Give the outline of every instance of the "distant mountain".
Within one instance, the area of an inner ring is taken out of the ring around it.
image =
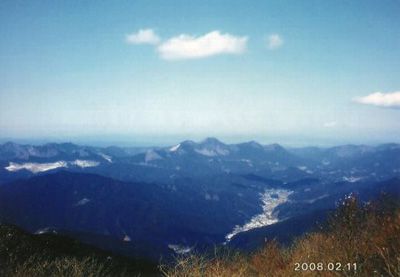
[[[95,157],[98,158],[102,157],[95,152],[93,148],[80,146],[75,145],[71,143],[63,143],[59,144],[53,143],[37,146],[29,145],[21,145],[10,142],[0,145],[0,159],[10,161],[51,161],[63,159],[93,158]]]
[[[228,191],[223,195],[202,191],[202,187],[192,187],[188,186],[170,187],[156,184],[136,183],[126,183],[92,174],[73,173],[62,171],[57,173],[34,177],[27,180],[17,181],[0,186],[0,218],[5,222],[18,225],[34,233],[59,232],[66,232],[78,234],[78,238],[85,238],[84,233],[116,240],[128,246],[132,255],[139,253],[154,258],[154,253],[172,253],[168,246],[173,245],[186,244],[191,246],[223,241],[225,236],[235,224],[245,220],[260,209],[257,203],[257,195],[252,196],[256,203],[247,202],[251,197],[246,200]],[[102,245],[103,239],[93,242],[97,245]]]
[[[103,167],[108,164],[112,163],[116,160],[136,155],[146,151],[150,148],[133,148],[124,148],[112,146],[103,148],[87,146],[82,146],[70,143],[50,143],[42,145],[23,145],[10,142],[0,144],[0,184],[9,181],[17,179],[30,177],[34,175],[60,170],[82,171],[90,167]]]
[[[215,138],[208,138],[200,142],[186,141],[167,147],[141,148],[97,147],[81,146],[68,143],[37,146],[8,143],[0,145],[0,219],[23,227],[31,232],[55,232],[69,234],[85,242],[130,255],[140,254],[157,260],[160,255],[169,255],[174,252],[184,253],[194,248],[199,250],[218,244],[240,245],[241,237],[250,234],[262,234],[264,229],[270,234],[277,234],[282,240],[289,239],[294,233],[290,224],[304,217],[304,225],[296,230],[302,232],[313,226],[313,222],[335,207],[337,201],[351,193],[357,193],[365,202],[375,197],[383,190],[393,195],[399,195],[400,161],[400,144],[385,144],[377,146],[347,145],[328,148],[285,148],[278,144],[262,145],[254,141],[235,144],[226,144]]]
[[[118,147],[114,146],[106,147],[102,147],[82,146],[70,143],[50,143],[42,145],[25,145],[8,142],[0,145],[0,161],[9,161],[20,162],[24,161],[39,162],[48,162],[60,160],[85,159],[93,159],[101,161],[110,161],[114,158],[118,158],[132,156],[144,152],[152,148],[148,147]]]
[[[236,144],[225,144],[215,138],[208,138],[200,142],[185,141],[173,146],[162,148],[124,148],[112,147],[102,148],[76,145],[68,143],[60,144],[48,144],[40,146],[22,145],[11,143],[0,144],[0,183],[23,177],[59,169],[95,173],[126,181],[138,181],[172,183],[178,178],[200,178],[230,173],[237,174],[255,174],[268,178],[272,178],[287,181],[310,177],[325,179],[331,182],[345,180],[353,181],[363,179],[382,180],[400,175],[400,144],[387,144],[374,147],[362,145],[347,145],[328,148],[306,147],[308,148],[286,149],[278,144],[262,145],[253,141]]]

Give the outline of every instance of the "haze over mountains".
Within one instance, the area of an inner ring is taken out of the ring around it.
[[[355,193],[365,202],[379,196],[382,191],[396,197],[400,196],[400,144],[385,144],[376,146],[356,145],[346,145],[328,148],[311,147],[286,149],[278,144],[262,145],[254,141],[235,144],[226,144],[214,138],[208,138],[200,142],[186,141],[167,147],[145,148],[100,147],[82,146],[69,143],[54,143],[38,146],[17,144],[10,142],[0,145],[0,221],[15,224],[33,233],[55,232],[65,234],[95,245],[129,255],[143,256],[155,259],[175,253],[186,253],[194,249],[203,250],[216,245],[227,245],[248,249],[254,248],[266,237],[271,238],[276,237],[283,242],[289,242],[293,237],[315,227],[315,222],[324,220],[327,212],[335,207],[336,203],[351,193]]]

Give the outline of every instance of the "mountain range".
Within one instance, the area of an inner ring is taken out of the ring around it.
[[[329,212],[348,195],[355,194],[364,202],[378,197],[383,192],[393,197],[400,197],[400,144],[385,144],[376,146],[356,145],[346,145],[327,148],[310,147],[302,148],[285,148],[278,144],[262,145],[254,141],[236,144],[226,144],[214,138],[208,138],[200,142],[186,141],[167,147],[130,148],[81,146],[70,143],[35,145],[23,145],[10,142],[0,145],[0,222],[17,225],[34,234],[54,233],[62,234],[121,254],[144,257],[157,260],[162,256],[169,257],[175,253],[182,254],[195,250],[204,251],[216,245],[225,245],[246,249],[254,249],[266,238],[276,238],[284,243],[315,227],[317,222],[323,222]]]

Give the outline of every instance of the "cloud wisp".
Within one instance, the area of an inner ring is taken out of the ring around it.
[[[134,33],[126,35],[126,42],[130,44],[144,44],[157,45],[160,41],[161,40],[159,36],[155,33],[153,29],[142,29],[135,33]]]
[[[169,60],[197,59],[212,56],[224,54],[242,54],[246,49],[248,37],[235,36],[227,33],[223,34],[218,31],[212,31],[204,35],[197,37],[185,34],[170,38],[157,47],[157,51],[162,59]]]
[[[371,105],[380,107],[391,108],[400,108],[400,91],[395,91],[397,92],[386,93],[376,92],[366,96],[362,97],[355,98],[354,101],[361,104]]]
[[[273,50],[277,49],[283,46],[284,42],[283,38],[278,34],[272,34],[268,36],[267,41],[267,45],[268,49]]]

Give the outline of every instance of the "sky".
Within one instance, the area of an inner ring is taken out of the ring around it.
[[[371,144],[400,141],[400,1],[233,1],[166,1],[4,1],[0,1],[0,140],[12,139],[118,143],[137,145],[169,144],[185,139],[197,140],[211,136],[230,142],[256,140],[262,143],[276,142],[291,145],[311,145],[357,143]]]

